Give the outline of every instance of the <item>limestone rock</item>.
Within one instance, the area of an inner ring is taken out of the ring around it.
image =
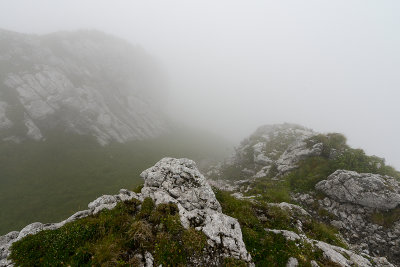
[[[366,207],[384,210],[392,209],[396,207],[400,204],[400,187],[398,182],[392,177],[375,174],[365,173],[359,173],[352,171],[338,170],[326,178],[325,180],[318,182],[315,188],[321,191],[328,196],[342,203],[346,202],[348,203],[357,204]]]
[[[268,232],[272,232],[276,234],[282,234],[287,240],[301,242],[306,242],[316,248],[320,249],[323,253],[324,257],[340,266],[346,267],[357,266],[361,266],[370,267],[374,266],[385,267],[395,267],[384,258],[380,257],[376,258],[365,255],[358,254],[352,251],[320,241],[311,239],[307,237],[303,234],[297,234],[291,231],[270,229],[264,229]]]
[[[240,225],[236,219],[226,215],[221,212],[221,207],[214,194],[204,177],[198,170],[195,163],[192,160],[186,159],[164,158],[152,167],[144,171],[141,175],[144,179],[145,183],[141,193],[143,197],[151,197],[157,204],[164,203],[174,203],[178,206],[181,222],[184,227],[194,227],[198,230],[200,230],[209,238],[208,242],[211,246],[223,248],[223,254],[227,257],[233,257],[244,260],[250,264],[252,259],[245,247],[242,237]]]
[[[156,136],[168,132],[168,126],[161,109],[164,84],[164,78],[152,59],[140,49],[118,38],[94,31],[60,32],[43,36],[18,34],[10,31],[0,30],[0,42],[2,46],[0,53],[0,63],[1,67],[0,80],[0,138],[12,141],[23,139],[43,140],[50,131],[62,129],[69,133],[81,134],[94,136],[102,146],[112,141],[123,142],[130,140],[139,140]],[[21,115],[7,116],[5,115],[16,111]],[[10,139],[14,134],[19,136]]]

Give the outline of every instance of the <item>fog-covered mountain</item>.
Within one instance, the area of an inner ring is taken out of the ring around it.
[[[309,266],[344,266],[394,267],[400,265],[400,173],[386,164],[382,158],[366,155],[363,150],[351,148],[342,134],[336,133],[322,134],[295,124],[263,125],[251,135],[242,141],[230,158],[213,167],[203,176],[193,160],[165,157],[139,175],[144,179],[144,184],[133,191],[122,189],[116,195],[104,195],[89,203],[86,209],[80,211],[57,223],[34,223],[0,237],[0,266],[27,266],[56,265],[60,262],[72,266],[95,265],[160,266]]]
[[[162,100],[165,93],[165,86],[163,76],[154,61],[143,49],[118,38],[96,31],[61,32],[40,36],[22,34],[0,30],[0,139],[19,142],[25,139],[45,140],[49,132],[60,131],[94,136],[101,145],[114,141],[123,142],[129,140],[138,140],[159,135],[167,131],[166,121],[162,113]]]

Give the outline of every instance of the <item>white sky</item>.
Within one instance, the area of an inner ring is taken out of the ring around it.
[[[237,141],[248,135],[261,124],[288,122],[299,123],[316,130],[342,132],[347,136],[351,145],[363,148],[369,153],[386,158],[387,162],[400,169],[400,1],[396,0],[292,0],[241,0],[158,0],[127,1],[109,0],[0,0],[0,28],[27,33],[47,33],[60,30],[97,29],[119,36],[142,46],[162,63],[170,79],[168,105],[173,116],[189,124],[203,127]]]

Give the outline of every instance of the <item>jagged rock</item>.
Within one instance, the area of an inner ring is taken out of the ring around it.
[[[277,178],[298,167],[300,161],[308,157],[321,155],[323,148],[323,143],[308,144],[307,140],[318,134],[311,130],[298,125],[284,123],[286,124],[266,125],[258,128],[249,138],[244,140],[236,150],[234,154],[226,161],[224,165],[219,166],[219,171],[212,171],[217,177],[223,175],[225,168],[235,167],[240,167],[242,171],[241,176],[259,178],[271,175]]]
[[[304,206],[315,219],[331,222],[329,223],[339,229],[342,235],[353,250],[362,251],[367,254],[377,256],[385,256],[390,262],[398,264],[400,261],[400,221],[395,221],[391,227],[383,227],[374,223],[371,219],[371,215],[375,212],[375,208],[363,207],[357,204],[345,203],[340,203],[333,199],[329,199],[330,205],[325,205],[328,203],[327,198],[320,200],[314,200],[314,204],[311,205],[306,202],[314,198],[309,194],[298,194],[293,196],[293,199],[304,205]],[[317,210],[325,210],[324,214],[329,214],[328,217],[321,216]]]
[[[380,257],[376,258],[365,255],[358,254],[352,251],[339,247],[320,241],[311,239],[307,237],[303,234],[297,234],[291,231],[270,229],[264,229],[268,232],[272,232],[276,234],[282,234],[287,240],[294,241],[299,241],[306,242],[319,249],[322,250],[324,257],[340,266],[348,267],[355,266],[363,266],[367,267],[371,266],[388,267],[393,267],[395,266],[388,262],[386,258]],[[372,261],[371,263],[370,258]]]
[[[223,254],[228,257],[233,257],[244,260],[250,264],[252,259],[245,247],[242,237],[241,229],[237,220],[231,217],[221,213],[221,207],[214,194],[204,177],[198,170],[195,163],[188,159],[163,158],[152,167],[144,171],[141,175],[145,179],[145,184],[141,191],[143,197],[151,197],[157,204],[164,203],[174,203],[178,206],[181,222],[184,227],[195,227],[197,230],[201,230],[209,239],[208,244],[214,247],[219,247],[223,249]]]
[[[276,162],[277,168],[280,174],[284,174],[298,167],[297,164],[302,160],[308,157],[320,155],[322,151],[323,147],[323,143],[318,143],[309,148],[304,140],[311,136],[304,136],[298,141],[288,147],[288,148]]]
[[[337,170],[325,180],[318,182],[315,188],[332,198],[342,203],[346,202],[360,205],[366,207],[384,210],[392,209],[396,207],[400,204],[400,187],[398,182],[392,177],[375,174],[365,173],[358,173],[353,171]]]
[[[0,131],[6,129],[5,133],[0,132],[0,138],[10,141],[17,141],[25,139],[44,140],[48,132],[61,128],[69,133],[92,135],[103,145],[113,141],[122,142],[153,137],[168,132],[168,126],[161,109],[163,92],[163,76],[151,58],[140,49],[118,38],[95,31],[60,32],[43,36],[21,34],[0,29],[0,42],[2,46],[0,53]],[[11,116],[16,111],[21,114]]]

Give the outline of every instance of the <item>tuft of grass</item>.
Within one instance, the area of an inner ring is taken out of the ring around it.
[[[216,190],[215,194],[222,207],[223,212],[228,215],[237,218],[241,226],[243,236],[243,240],[256,266],[285,266],[290,257],[298,258],[300,266],[309,266],[310,260],[315,260],[322,266],[334,266],[323,257],[322,252],[306,243],[297,244],[293,241],[290,241],[281,235],[264,231],[265,228],[290,230],[295,232],[295,218],[291,218],[288,212],[277,207],[272,207],[268,206],[264,203],[254,203],[244,200],[239,200],[231,196],[229,192]],[[326,225],[310,220],[306,234],[313,238],[319,238],[327,242],[336,245],[340,245],[333,229]]]
[[[345,242],[340,238],[338,234],[339,234],[338,230],[334,227],[321,222],[314,221],[310,220],[312,221],[305,222],[303,225],[303,229],[305,233],[306,233],[308,237],[331,244],[337,246],[342,247],[347,249],[347,246]]]
[[[373,223],[389,228],[397,221],[400,220],[400,207],[396,207],[396,208],[386,211],[375,211],[375,212],[371,214],[370,219]]]
[[[285,180],[273,180],[269,178],[265,177],[263,178],[259,178],[252,183],[251,188],[245,195],[261,195],[260,199],[267,202],[271,202],[275,203],[280,202],[291,202],[290,191],[290,184]]]

